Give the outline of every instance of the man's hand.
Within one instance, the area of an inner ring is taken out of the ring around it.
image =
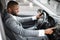
[[[42,14],[40,13],[39,12],[36,16],[37,19],[41,18]]]
[[[53,29],[52,31],[53,28],[50,28],[45,30],[45,34],[52,34],[53,33]]]

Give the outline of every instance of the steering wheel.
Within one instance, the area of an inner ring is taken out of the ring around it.
[[[50,16],[45,10],[39,9],[38,12],[40,12],[43,16],[40,24],[39,20],[40,21],[39,19],[37,23],[38,24],[36,24],[38,29],[44,29],[51,28],[56,26],[56,23],[53,17]]]
[[[47,12],[44,10],[42,10],[43,19],[42,17],[43,21],[42,19],[42,24],[45,22],[47,22]]]
[[[42,20],[43,18],[42,23],[46,22],[46,20],[49,15],[45,10],[39,9],[38,8],[38,12],[42,13],[40,14],[44,16],[43,17]]]
[[[44,10],[40,9],[37,11],[41,13],[41,15],[43,15],[41,22],[40,27],[38,27],[36,28],[40,29],[43,24],[48,23],[48,18],[49,14]],[[37,26],[39,25],[39,21],[40,19],[34,24]]]

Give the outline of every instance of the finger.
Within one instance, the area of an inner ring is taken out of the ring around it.
[[[41,16],[42,16],[42,14],[38,14]]]
[[[51,28],[47,28],[50,29],[55,29],[57,27],[53,27]]]
[[[54,32],[52,31],[49,33],[52,34]]]

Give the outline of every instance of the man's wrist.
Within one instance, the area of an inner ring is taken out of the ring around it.
[[[41,36],[45,36],[45,30],[39,30],[39,38]]]
[[[38,17],[34,16],[33,15],[32,20],[37,20],[37,18]]]

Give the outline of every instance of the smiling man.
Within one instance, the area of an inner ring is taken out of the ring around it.
[[[27,22],[36,20],[40,18],[41,16],[40,17],[41,13],[36,15],[37,16],[34,16],[30,18],[23,18],[16,16],[19,11],[19,4],[15,1],[9,1],[7,5],[7,13],[5,17],[5,23],[9,29],[13,32],[17,40],[31,40],[31,39],[27,37],[38,37],[47,36],[44,34],[52,34],[53,32],[54,31],[50,28],[45,30],[34,30],[24,29],[22,26],[22,22]],[[32,39],[35,40],[39,40],[37,39]],[[38,39],[41,40],[41,39],[42,38]]]

